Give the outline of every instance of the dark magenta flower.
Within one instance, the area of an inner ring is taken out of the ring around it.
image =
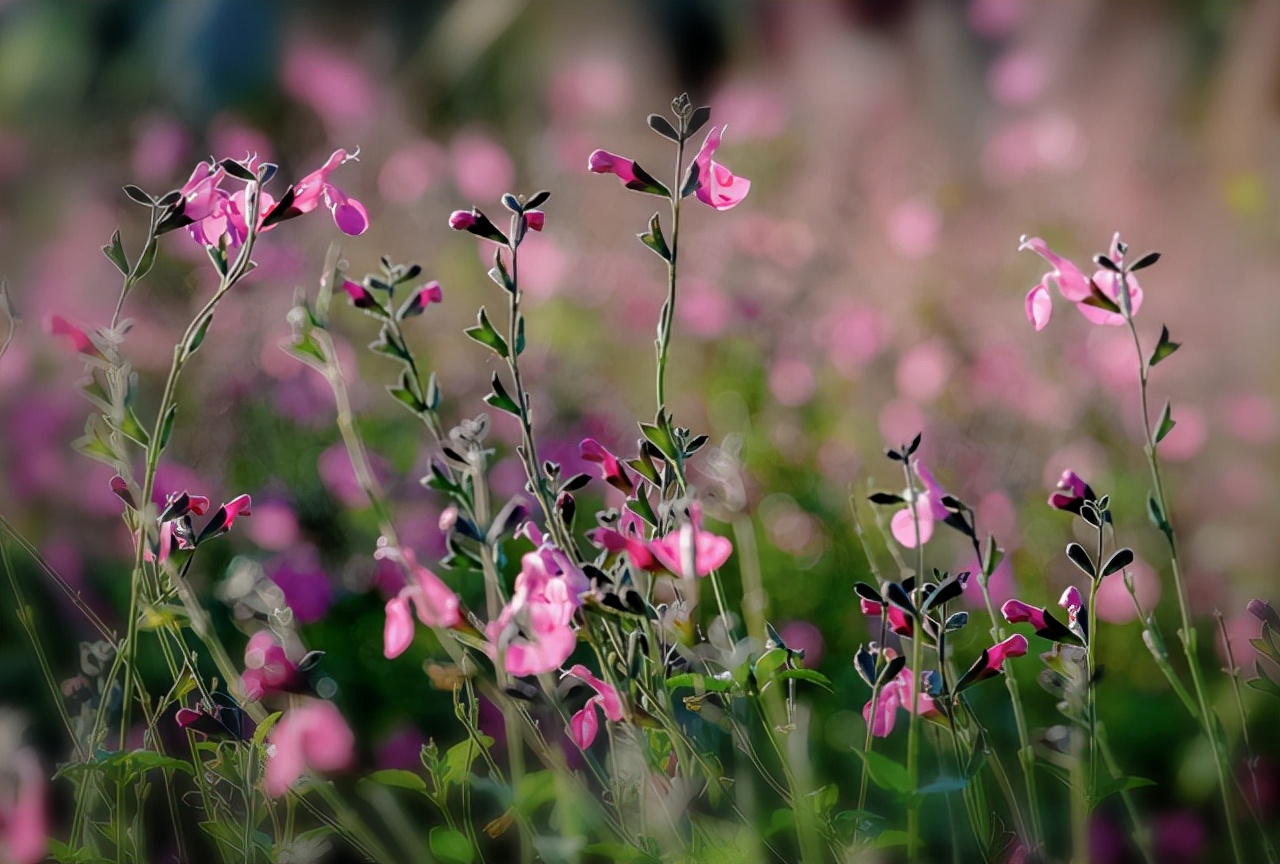
[[[899,709],[912,710],[914,701],[917,715],[927,719],[943,717],[932,696],[922,690],[917,697],[914,692],[916,685],[916,675],[904,667],[894,679],[873,694],[873,698],[864,705],[863,716],[875,737],[888,737],[896,724],[896,716]]]
[[[545,222],[545,215],[544,211],[538,210],[529,210],[524,213],[527,225],[532,230],[540,232],[543,230]]]
[[[618,458],[593,438],[584,438],[579,445],[580,456],[585,460],[601,465],[603,479],[612,486],[629,496],[634,492],[634,483],[628,471]]]
[[[1001,608],[1001,613],[1008,623],[1020,623],[1031,622],[1038,632],[1046,628],[1045,610],[1030,605],[1020,600],[1010,599]]]
[[[892,604],[880,604],[866,598],[859,598],[860,611],[870,617],[877,617],[883,614],[886,615],[891,630],[900,635],[911,636],[913,632],[912,622],[905,611]]]
[[[1055,490],[1050,496],[1048,500],[1049,505],[1057,509],[1073,513],[1078,515],[1084,503],[1097,501],[1096,495],[1089,485],[1074,472],[1070,470],[1064,470]]]
[[[588,170],[593,173],[604,174],[614,174],[626,185],[637,183],[636,164],[633,160],[598,148],[589,155]]]
[[[476,211],[456,210],[451,213],[448,222],[450,228],[454,230],[467,230],[476,224]]]

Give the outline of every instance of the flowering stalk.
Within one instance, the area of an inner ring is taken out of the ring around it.
[[[1144,448],[1153,486],[1149,507],[1152,520],[1165,536],[1169,549],[1170,564],[1178,603],[1181,627],[1179,633],[1188,665],[1200,722],[1214,754],[1220,792],[1234,861],[1241,864],[1244,860],[1236,826],[1234,802],[1231,793],[1231,771],[1219,724],[1209,705],[1199,661],[1197,633],[1192,623],[1186,585],[1183,576],[1176,535],[1164,486],[1158,453],[1158,442],[1167,431],[1163,423],[1158,437],[1152,426],[1149,407],[1148,384],[1152,361],[1157,362],[1176,349],[1177,344],[1169,342],[1167,329],[1163,331],[1160,343],[1149,361],[1145,354],[1133,318],[1133,305],[1129,287],[1129,275],[1133,268],[1125,268],[1122,263],[1116,266],[1120,290],[1121,308],[1134,345],[1138,361],[1140,404],[1144,434]],[[1152,256],[1148,255],[1137,264],[1142,265]]]
[[[915,681],[912,692],[908,732],[907,768],[912,789],[919,789],[920,691],[923,685],[922,668],[922,628],[917,621],[916,630],[912,635],[910,669]],[[911,456],[919,441],[918,435],[912,447],[906,449],[902,462],[916,543],[916,572],[911,599],[913,606],[917,609],[921,608],[924,579],[924,543],[920,527],[921,523],[918,501],[917,479]],[[912,795],[907,806],[908,860],[914,864],[919,860],[920,848],[919,830],[920,796]]]

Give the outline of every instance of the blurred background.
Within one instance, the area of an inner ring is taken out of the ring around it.
[[[771,618],[838,686],[815,705],[817,761],[847,793],[854,787],[865,694],[848,661],[869,633],[849,587],[868,574],[851,527],[850,493],[903,485],[881,450],[924,432],[923,459],[1010,553],[992,592],[1050,606],[1075,573],[1062,553],[1072,521],[1044,504],[1060,472],[1070,467],[1113,498],[1119,542],[1136,548],[1138,594],[1172,625],[1175,607],[1160,535],[1147,524],[1136,359],[1126,330],[1092,326],[1065,303],[1040,334],[1024,319],[1023,298],[1047,266],[1017,247],[1020,235],[1038,235],[1083,267],[1119,230],[1135,252],[1162,251],[1162,262],[1144,273],[1139,332],[1151,347],[1163,323],[1184,348],[1154,372],[1153,411],[1170,398],[1177,425],[1162,447],[1206,644],[1213,610],[1222,610],[1240,663],[1249,657],[1247,599],[1276,594],[1280,340],[1276,280],[1280,258],[1280,3],[1221,0],[1032,3],[1024,0],[741,2],[702,0],[335,2],[7,0],[0,3],[0,272],[23,319],[0,365],[0,510],[114,623],[125,594],[130,543],[107,485],[110,470],[70,451],[91,409],[75,390],[82,364],[40,326],[54,312],[86,328],[108,323],[120,285],[99,249],[117,225],[135,255],[146,214],[118,191],[128,181],[156,194],[182,185],[199,159],[255,154],[281,163],[280,191],[342,147],[361,155],[331,178],[368,207],[372,229],[347,239],[324,217],[289,222],[258,246],[259,269],[225,305],[185,379],[176,434],[162,470],[162,490],[188,488],[220,501],[248,491],[256,509],[198,575],[229,629],[245,614],[235,585],[269,576],[291,604],[306,646],[320,649],[372,763],[411,765],[424,735],[453,739],[452,710],[407,663],[381,660],[383,584],[370,556],[377,533],[339,443],[327,385],[278,349],[296,286],[314,292],[328,245],[338,239],[352,275],[376,270],[379,255],[421,263],[446,296],[410,327],[416,349],[439,377],[450,422],[479,413],[492,358],[461,335],[482,302],[501,305],[479,242],[447,230],[448,212],[475,204],[495,215],[501,193],[551,189],[546,231],[529,239],[521,266],[530,314],[527,365],[544,456],[578,470],[577,442],[587,434],[625,455],[635,451],[635,420],[653,414],[653,335],[666,284],[662,265],[634,239],[660,203],[585,171],[593,148],[628,154],[665,179],[672,153],[643,123],[684,90],[728,127],[717,158],[754,185],[733,211],[687,206],[669,397],[678,422],[712,438],[694,474],[722,533],[744,514],[757,532]],[[1127,593],[1112,579],[1103,584],[1099,615],[1118,626],[1101,648],[1111,690],[1102,711],[1130,771],[1162,783],[1139,798],[1174,840],[1164,861],[1200,861],[1214,832],[1212,758],[1192,734],[1141,644]],[[442,554],[436,499],[417,483],[431,454],[418,426],[383,393],[395,370],[363,350],[377,325],[344,306],[335,315],[354,398],[407,538],[430,563]],[[167,236],[157,268],[124,308],[134,325],[125,349],[141,376],[140,416],[150,417],[177,335],[214,284],[211,267],[184,231]],[[0,702],[51,718],[48,694],[9,610],[0,614]],[[59,677],[77,674],[77,614],[18,559],[40,614],[69,635],[54,651]],[[1020,665],[1037,726],[1057,722],[1033,657]],[[928,549],[931,566],[971,568],[967,546],[942,535]],[[493,472],[500,492],[518,494],[520,466],[508,457]],[[1275,730],[1256,737],[1269,750],[1269,813],[1278,794]],[[882,566],[896,572],[866,503],[860,504]],[[518,429],[500,416],[493,431],[507,457]],[[1001,729],[1003,688],[979,696]],[[987,636],[971,627],[958,650],[977,654]]]

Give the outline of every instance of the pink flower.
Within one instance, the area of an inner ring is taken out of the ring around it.
[[[865,598],[859,598],[860,611],[867,616],[879,616],[884,613],[887,606],[887,617],[890,628],[895,633],[906,636],[911,636],[913,632],[912,621],[903,610],[891,604],[880,604]]]
[[[1095,501],[1096,496],[1090,486],[1074,472],[1066,469],[1062,474],[1055,491],[1051,494],[1048,500],[1049,505],[1057,509],[1079,514],[1084,503]]]
[[[736,176],[724,166],[711,159],[719,145],[725,126],[711,128],[694,161],[698,168],[699,176],[696,194],[699,200],[717,210],[727,210],[735,206],[745,198],[751,185],[750,181]]]
[[[0,860],[14,864],[35,864],[45,858],[47,846],[47,818],[45,809],[46,777],[34,752],[26,747],[17,751],[13,765],[17,781],[12,798],[0,797]]]
[[[638,182],[635,171],[636,166],[635,161],[604,150],[598,149],[589,154],[588,169],[591,173],[606,174],[615,174],[626,186]]]
[[[1003,671],[1002,667],[1004,662],[1007,658],[1025,656],[1028,649],[1028,640],[1021,634],[1014,634],[988,649],[988,655],[987,670],[994,674]]]
[[[574,714],[570,721],[570,731],[572,739],[581,749],[586,749],[593,743],[598,731],[599,721],[597,708],[602,709],[607,719],[612,722],[621,722],[625,717],[622,702],[615,688],[599,678],[595,677],[585,666],[579,664],[570,668],[564,675],[577,677],[596,691],[596,695],[587,700],[583,708]]]
[[[915,490],[913,503],[910,491],[903,494],[908,500],[908,506],[894,515],[891,521],[891,533],[904,546],[912,548],[928,542],[932,535],[935,521],[943,521],[951,514],[942,503],[942,499],[947,496],[947,492],[940,487],[927,467],[918,460],[913,460],[914,471],[924,488]]]
[[[873,699],[864,705],[863,716],[875,737],[887,737],[895,727],[898,708],[912,711],[916,677],[910,670],[903,668],[896,677],[873,695]],[[927,718],[940,717],[941,713],[932,697],[923,691],[919,694],[916,709],[918,716]]]
[[[364,285],[349,279],[344,279],[341,287],[347,294],[356,308],[366,309],[377,308],[379,305],[376,299]]]
[[[476,211],[458,210],[452,212],[448,221],[449,227],[454,230],[466,230],[475,225],[477,220]]]
[[[1067,611],[1068,617],[1068,626],[1073,629],[1077,629],[1077,618],[1080,612],[1083,608],[1083,601],[1081,593],[1078,588],[1074,586],[1070,586],[1063,593],[1059,601],[1060,607]]]
[[[393,659],[405,651],[413,640],[414,626],[410,611],[411,604],[419,620],[428,627],[454,627],[462,622],[459,599],[438,576],[417,563],[411,550],[405,549],[393,551],[385,547],[378,550],[374,557],[398,559],[412,574],[413,580],[386,604],[386,622],[384,632],[384,657]]]
[[[63,336],[67,337],[77,352],[102,359],[103,356],[86,332],[72,324],[61,316],[54,314],[47,317],[45,321],[45,331],[53,336]]]
[[[1037,631],[1046,629],[1045,610],[1031,606],[1021,600],[1011,599],[1001,607],[1001,614],[1010,623],[1018,623],[1031,622]]]
[[[244,658],[245,670],[241,677],[241,687],[247,700],[259,700],[272,693],[289,692],[298,684],[298,667],[289,659],[284,648],[269,630],[260,630],[252,636],[246,646]]]
[[[354,735],[336,707],[329,701],[309,701],[302,706],[290,709],[279,721],[268,738],[273,748],[266,764],[263,789],[272,797],[280,797],[309,769],[324,772],[339,771],[349,766],[354,759]]]
[[[625,551],[636,568],[651,572],[657,572],[663,569],[663,564],[658,561],[643,536],[643,522],[639,516],[631,510],[623,508],[617,529],[600,527],[587,532],[588,539],[595,545],[606,550],[611,554],[617,554]]]
[[[529,210],[524,213],[528,227],[532,230],[540,232],[543,230],[545,222],[545,215],[544,211],[538,210]]]
[[[672,573],[689,578],[706,576],[724,564],[732,553],[732,544],[728,539],[701,530],[701,505],[695,501],[689,508],[689,520],[678,529],[659,539],[650,541],[648,548],[654,558]],[[691,571],[686,567],[692,563]]]
[[[433,303],[442,303],[443,299],[442,287],[439,282],[433,280],[418,288],[400,310],[399,315],[400,320],[421,314],[427,306]]]
[[[602,469],[602,476],[605,481],[629,496],[634,492],[634,483],[627,470],[617,457],[592,438],[585,438],[580,442],[579,449],[580,455],[584,460],[599,464]]]
[[[1049,262],[1052,268],[1028,294],[1025,303],[1027,317],[1038,332],[1047,325],[1052,309],[1049,285],[1051,281],[1057,285],[1060,294],[1069,301],[1093,324],[1115,326],[1125,325],[1127,319],[1123,313],[1111,312],[1085,302],[1092,297],[1091,284],[1123,310],[1119,275],[1107,269],[1098,269],[1090,280],[1074,263],[1053,253],[1042,239],[1023,237],[1019,249],[1031,249]],[[1131,314],[1137,314],[1144,296],[1136,278],[1131,274],[1126,277],[1131,303]],[[1118,232],[1113,238],[1110,259],[1118,265],[1123,266],[1123,260],[1118,249],[1120,240]]]
[[[348,235],[360,235],[368,229],[369,218],[365,207],[357,200],[350,198],[327,178],[339,166],[358,157],[358,152],[349,155],[343,148],[334,151],[323,167],[307,175],[293,186],[294,197],[290,208],[303,215],[315,209],[322,201],[329,210],[338,228]]]
[[[252,509],[251,497],[247,494],[242,494],[222,505],[202,530],[195,542],[198,544],[229,531],[238,517],[251,515]]]
[[[543,542],[538,549],[523,556],[521,571],[515,580],[513,596],[498,618],[485,628],[490,642],[490,657],[502,653],[506,672],[517,677],[546,673],[556,669],[568,659],[576,644],[576,633],[571,624],[574,612],[580,604],[580,595],[591,587],[586,577],[560,549]]]

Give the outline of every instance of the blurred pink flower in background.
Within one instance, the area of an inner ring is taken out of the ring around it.
[[[927,257],[937,248],[941,226],[941,214],[935,203],[928,197],[920,196],[901,202],[890,213],[887,228],[889,247],[906,260],[917,260]]]
[[[472,201],[485,203],[498,200],[505,192],[513,191],[515,180],[515,166],[507,150],[491,137],[484,133],[473,129],[460,132],[450,141],[449,152],[454,182],[463,197]]]
[[[684,279],[680,288],[681,294],[675,315],[684,331],[696,337],[704,339],[713,339],[724,334],[729,327],[734,313],[732,302],[726,294],[709,281],[692,277]]]
[[[271,797],[281,797],[306,771],[333,772],[342,770],[353,764],[355,753],[354,735],[339,711],[330,701],[309,700],[286,711],[268,736],[271,747],[263,780],[264,791]]]
[[[374,761],[379,769],[420,770],[422,766],[421,750],[428,743],[427,739],[417,727],[405,726],[397,729],[386,736],[376,747]]]
[[[245,647],[244,660],[245,671],[241,675],[241,688],[246,699],[259,700],[270,694],[289,691],[297,683],[298,675],[297,666],[288,656],[285,649],[270,630],[260,630],[252,635]]]
[[[777,626],[778,634],[789,649],[804,652],[803,664],[804,668],[816,668],[820,666],[825,655],[825,644],[821,630],[809,621],[795,619],[786,621]]]
[[[333,601],[333,587],[321,564],[319,552],[310,543],[294,547],[286,553],[275,558],[265,566],[265,573],[283,592],[298,624],[309,624],[323,619]],[[261,512],[257,511],[255,515],[255,523]]]
[[[47,847],[46,775],[34,751],[28,748],[19,748],[14,755],[12,767],[15,780],[11,796],[7,794],[0,798],[0,858],[9,864],[35,864],[44,859]]]
[[[1046,110],[1032,117],[1012,121],[1001,127],[988,139],[982,153],[982,171],[988,182],[995,187],[1008,187],[1027,180],[1036,173],[1068,174],[1084,165],[1087,152],[1087,142],[1076,121],[1066,113],[1054,110]]]
[[[994,608],[998,608],[1013,597],[1017,589],[1014,578],[1014,571],[1011,559],[1007,554],[988,579],[987,590]],[[972,574],[965,584],[961,598],[970,608],[985,609],[985,601],[980,583],[981,564],[975,559],[969,562],[963,569],[968,569]]]
[[[1026,8],[1025,0],[970,0],[967,10],[967,18],[969,25],[978,35],[991,39],[1001,38],[1010,35],[1024,19]]]
[[[956,365],[955,358],[945,344],[937,340],[916,344],[901,356],[896,370],[895,383],[899,393],[919,403],[929,403],[942,394],[953,377]]]
[[[1174,461],[1187,461],[1197,456],[1203,449],[1208,439],[1208,428],[1203,412],[1194,406],[1180,403],[1172,408],[1171,418],[1176,424],[1160,443],[1159,450],[1161,457]]]
[[[279,552],[290,548],[297,542],[300,531],[297,516],[292,506],[286,502],[278,500],[270,500],[256,504],[254,518],[246,529],[246,536],[257,545],[266,550]]]
[[[1280,427],[1280,419],[1275,400],[1262,393],[1246,393],[1228,398],[1225,402],[1223,413],[1229,430],[1236,438],[1244,442],[1260,444],[1269,442],[1274,440]]]
[[[440,178],[444,171],[447,157],[442,147],[433,141],[423,138],[400,146],[386,158],[378,175],[378,188],[383,199],[391,203],[406,207],[418,202],[422,197]]]
[[[735,134],[746,140],[776,138],[785,132],[789,114],[786,94],[778,87],[760,80],[752,81],[740,79],[726,84],[717,91],[711,100],[712,116],[725,125],[733,127]]]
[[[287,95],[313,109],[322,121],[330,138],[336,139],[345,135],[361,135],[369,128],[380,109],[381,100],[377,88],[367,76],[362,66],[328,45],[299,43],[286,48],[280,74],[281,87]]]
[[[774,398],[779,404],[789,407],[799,407],[809,402],[814,396],[816,389],[816,382],[813,372],[808,363],[794,356],[784,356],[775,360],[769,370],[768,377],[769,388]]]
[[[630,104],[632,90],[628,68],[615,57],[597,54],[573,59],[553,74],[547,91],[549,107],[559,121],[567,123],[592,115],[618,115],[626,112]]]
[[[1022,107],[1034,102],[1045,92],[1050,73],[1048,62],[1042,50],[1030,48],[1013,48],[1000,55],[990,66],[987,76],[988,88],[997,102],[1008,107]]]
[[[161,115],[151,115],[144,118],[138,125],[135,137],[131,166],[133,179],[144,185],[153,185],[165,183],[178,174],[188,162],[188,158],[193,145],[191,136],[185,127],[175,119]],[[233,150],[217,152],[238,153]]]
[[[274,160],[274,148],[270,137],[262,131],[250,125],[240,117],[224,111],[210,119],[206,133],[206,138],[209,150],[214,153],[224,154],[232,158],[241,159],[253,154],[258,157],[259,162]]]
[[[929,425],[925,414],[914,401],[904,398],[894,398],[884,404],[878,416],[878,427],[883,441],[909,441],[917,433],[928,430]]]

